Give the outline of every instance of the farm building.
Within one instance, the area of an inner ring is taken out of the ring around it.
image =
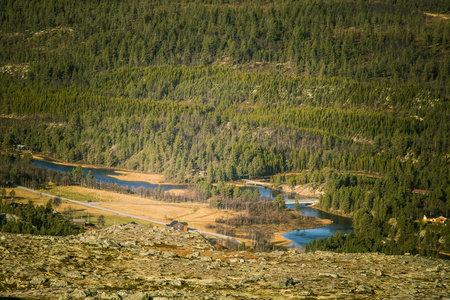
[[[188,229],[188,223],[186,222],[182,222],[174,221],[169,224],[167,224],[167,227],[173,228],[175,230],[183,231],[187,231]]]
[[[425,214],[423,217],[423,221],[431,223],[445,224],[447,220],[447,218],[443,217],[444,216],[434,217],[427,217]]]

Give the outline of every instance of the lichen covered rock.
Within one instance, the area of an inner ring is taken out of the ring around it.
[[[372,299],[394,298],[405,299],[444,299],[450,297],[450,266],[448,261],[411,256],[390,256],[373,253],[361,254],[339,254],[327,252],[303,253],[292,251],[279,251],[271,253],[256,253],[217,251],[198,233],[172,231],[157,227],[153,228],[132,224],[128,224],[85,233],[77,236],[60,237],[2,234],[0,257],[0,297],[63,299],[128,299],[132,300],[161,299],[300,299],[309,298]]]

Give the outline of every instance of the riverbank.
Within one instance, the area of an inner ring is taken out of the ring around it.
[[[236,212],[212,209],[205,203],[165,203],[132,195],[124,195],[108,191],[92,189],[78,186],[50,186],[50,188],[38,191],[44,194],[49,194],[95,205],[100,208],[119,212],[164,223],[169,223],[175,220],[188,223],[190,228],[219,233],[215,228],[217,219],[231,218],[240,215]],[[290,244],[291,240],[284,238],[282,234],[294,230],[316,228],[325,226],[332,221],[315,218],[309,218],[308,223],[297,226],[295,222],[274,226],[254,226],[237,230],[238,240],[250,244],[249,240],[243,237],[244,232],[250,230],[257,232],[274,233],[271,242],[279,246]],[[124,217],[111,212],[74,203],[63,201],[60,206],[55,208],[58,212],[69,214],[75,219],[80,218],[95,220],[101,215],[105,216],[108,225],[129,223],[133,221],[142,224],[151,224],[147,222],[134,219],[130,217]],[[18,189],[14,189],[16,194],[13,200],[20,203],[27,203],[29,199],[37,205],[46,205],[52,198]],[[6,188],[7,196],[14,188]]]
[[[105,169],[113,171],[119,175],[109,175],[109,177],[124,181],[131,181],[144,182],[152,184],[160,184],[181,185],[176,183],[175,183],[164,180],[164,176],[162,174],[152,173],[139,172],[134,170],[130,170],[121,168],[115,168],[103,166],[93,165],[82,163],[69,163],[65,162],[40,154],[33,154],[33,159],[44,161],[66,166],[75,167],[80,165],[84,168],[99,169]]]
[[[319,208],[321,207],[314,206],[313,208],[324,212],[327,213],[333,214],[338,216],[341,217],[352,219],[353,218],[353,214],[346,214],[338,211],[338,212],[333,211],[329,211]]]
[[[316,223],[315,221],[314,225],[309,228],[291,228],[290,230],[286,230],[274,233],[271,242],[278,246],[286,246],[291,243],[294,241],[283,236],[285,234],[292,231],[297,230],[317,229],[318,228],[324,227],[333,223],[334,222],[328,219],[322,219],[316,218]]]
[[[266,187],[266,188],[286,194],[291,194],[295,195],[299,197],[308,198],[316,198],[324,193],[322,188],[314,188],[311,184],[307,184],[297,185],[293,188],[286,184],[281,184],[278,188],[274,188],[272,183],[269,182],[268,179],[254,179],[250,180],[240,180],[232,183],[241,187],[255,186]]]
[[[238,216],[241,212],[205,211],[205,203],[201,204],[202,208],[197,214],[193,211],[186,211],[186,207],[177,212],[175,203],[164,205],[160,203],[157,208],[153,205],[149,206],[150,202],[155,200],[129,195],[118,194],[111,192],[76,186],[60,187],[56,190],[48,192],[52,194],[75,200],[100,202],[103,208],[122,212],[148,219],[169,223],[173,220],[188,222],[190,227],[206,230],[213,230],[217,225],[219,232],[224,230],[214,222],[226,215],[233,217]],[[152,184],[155,189],[160,182],[163,189],[167,188],[166,193],[179,196],[193,192],[184,185],[173,185],[162,180],[163,175],[155,174],[147,174],[134,171],[112,168],[105,169],[100,166],[82,165],[84,169],[91,168],[95,177],[100,176],[104,181],[110,178],[116,180],[118,185],[127,185],[128,182],[136,188],[140,186],[139,182]],[[292,212],[292,218],[280,225],[267,225],[259,227],[253,225],[248,228],[231,228],[236,232],[239,239],[245,241],[248,232],[261,232],[274,234],[272,241],[278,245],[287,245],[292,241],[282,236],[286,233],[295,230],[299,230],[319,228],[326,226],[333,222],[325,218],[318,218],[294,216],[298,213]],[[80,164],[66,163],[60,162],[42,155],[35,155],[36,161],[44,163],[43,167],[58,169],[58,165],[62,167],[63,171],[67,172]],[[268,187],[267,178],[261,179],[266,186],[253,187],[260,190],[262,195],[272,197],[272,191]],[[212,217],[209,219],[203,218],[207,215]],[[87,208],[80,208],[83,212]]]
[[[49,193],[62,196],[63,197],[80,201],[88,201],[88,198],[97,205],[108,209],[115,210],[141,217],[153,219],[160,222],[169,223],[174,220],[183,222],[187,222],[190,227],[206,231],[212,231],[216,233],[221,233],[215,230],[216,223],[216,219],[226,219],[235,217],[242,213],[231,211],[219,210],[210,208],[206,203],[166,203],[155,200],[132,195],[125,195],[103,190],[90,189],[85,187],[75,186],[70,186],[66,187],[56,187],[46,191]],[[274,233],[272,242],[278,245],[288,245],[291,241],[281,236],[285,233],[294,230],[298,230],[318,228],[328,225],[333,222],[327,219],[311,218],[306,217],[307,221],[298,226],[296,222],[292,222],[288,224],[259,226],[254,226],[237,230],[238,235],[242,235],[246,231],[253,230],[268,233]],[[241,236],[237,238],[244,242],[250,242]],[[62,209],[72,204],[65,203],[61,208]],[[96,213],[93,210],[84,208],[88,212]],[[107,215],[114,215],[107,212]],[[74,210],[79,207],[73,207]]]

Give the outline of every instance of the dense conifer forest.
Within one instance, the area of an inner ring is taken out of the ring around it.
[[[5,198],[5,203],[0,202],[0,216],[5,216],[0,221],[0,231],[6,232],[26,234],[47,235],[65,236],[68,235],[77,234],[84,231],[84,228],[76,228],[71,222],[60,215],[54,213],[51,203],[46,206],[39,206],[35,207],[31,201],[27,204],[9,203]],[[12,218],[18,218],[15,220],[7,220],[7,216],[15,216]]]
[[[18,1],[1,0],[0,5],[0,144],[3,153],[19,146],[64,160],[162,173],[169,181],[196,182],[201,191],[202,179],[192,176],[193,171],[206,171],[203,190],[208,195],[211,183],[269,176],[275,185],[311,183],[326,190],[320,201],[320,208],[354,217],[356,237],[350,243],[341,235],[327,248],[351,251],[383,251],[393,253],[422,249],[421,240],[425,236],[433,241],[433,250],[448,248],[450,235],[444,230],[421,226],[414,222],[426,214],[449,216],[450,180],[450,48],[450,3],[446,1],[352,1],[348,0],[298,1],[140,1],[76,0]],[[364,240],[368,247],[349,247]]]

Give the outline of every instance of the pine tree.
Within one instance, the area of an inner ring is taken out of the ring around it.
[[[101,227],[103,227],[105,224],[105,217],[102,215],[100,215],[97,220],[97,224]]]
[[[72,173],[73,181],[78,184],[82,182],[81,181],[84,177],[84,173],[83,169],[81,165],[79,165],[74,169],[73,169]]]
[[[91,182],[94,178],[94,176],[92,170],[89,170],[87,175],[86,178],[88,182]]]
[[[278,210],[280,210],[286,207],[285,201],[284,194],[280,194],[276,196],[273,201],[273,206]]]
[[[300,209],[300,207],[298,199],[295,199],[294,208],[294,210],[298,212]]]

